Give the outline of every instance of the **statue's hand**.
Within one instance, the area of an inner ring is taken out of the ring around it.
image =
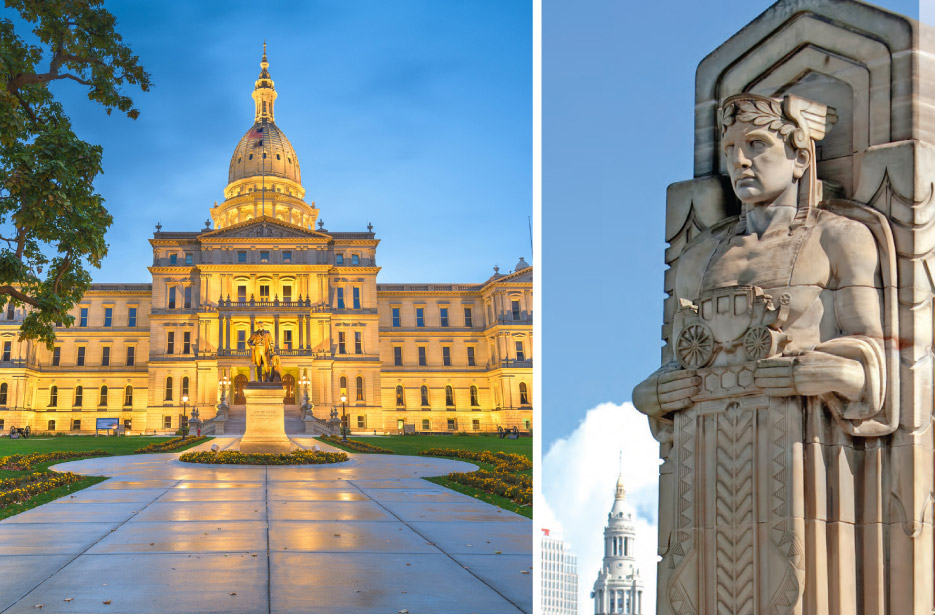
[[[865,375],[863,367],[858,361],[819,351],[812,351],[797,355],[758,360],[754,375],[754,384],[770,396],[814,396],[835,392],[850,400],[860,399],[865,383]]]
[[[659,417],[668,413],[684,409],[692,405],[692,397],[700,392],[701,378],[695,374],[694,370],[678,370],[656,372],[634,388],[632,399],[635,407],[648,416]]]

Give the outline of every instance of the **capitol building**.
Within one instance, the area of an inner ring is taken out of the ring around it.
[[[276,94],[265,51],[253,93],[255,119],[233,151],[222,202],[212,207],[203,230],[177,231],[157,227],[152,239],[151,283],[94,284],[73,310],[74,325],[56,329],[55,349],[17,338],[25,311],[10,305],[0,315],[0,430],[28,426],[35,432],[94,432],[97,418],[117,418],[128,433],[176,432],[183,417],[197,408],[203,421],[213,419],[223,392],[233,414],[244,409],[243,386],[251,377],[250,334],[261,326],[270,331],[281,359],[286,413],[296,412],[307,391],[314,417],[322,420],[345,411],[351,433],[475,433],[515,427],[521,432],[532,430],[532,269],[521,257],[512,270],[476,283],[380,284],[377,251],[380,243],[371,226],[350,232],[325,229],[315,202],[306,200],[297,153],[275,121]]]

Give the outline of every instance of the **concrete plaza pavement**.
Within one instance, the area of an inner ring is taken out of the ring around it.
[[[528,613],[532,611],[532,528],[530,520],[425,481],[421,477],[475,469],[474,464],[446,459],[381,455],[349,455],[349,462],[323,466],[228,466],[184,464],[173,454],[97,458],[58,464],[55,469],[113,478],[0,522],[0,613]],[[317,442],[291,435],[295,443],[308,448]],[[222,448],[237,439],[216,438]]]

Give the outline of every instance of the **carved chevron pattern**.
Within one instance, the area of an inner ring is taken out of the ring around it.
[[[791,441],[787,427],[788,413],[794,410],[783,408],[774,408],[769,411],[771,438],[771,472],[772,514],[780,520],[771,527],[771,543],[787,561],[782,580],[771,597],[769,615],[785,615],[793,612],[800,599],[801,588],[796,571],[801,567],[804,550],[800,536],[796,534],[793,522],[789,517],[789,484],[788,475],[797,470],[789,465],[793,462],[790,458]]]
[[[754,615],[754,553],[753,549],[754,523],[754,458],[753,453],[755,412],[751,407],[742,412],[739,404],[734,403],[729,406],[727,412],[718,416],[718,433],[716,455],[716,582],[717,614],[722,615]]]

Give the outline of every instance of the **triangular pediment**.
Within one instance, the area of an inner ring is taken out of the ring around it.
[[[199,236],[200,239],[244,238],[315,238],[330,239],[329,234],[310,230],[266,216],[256,218],[229,226],[222,229],[207,232]]]

